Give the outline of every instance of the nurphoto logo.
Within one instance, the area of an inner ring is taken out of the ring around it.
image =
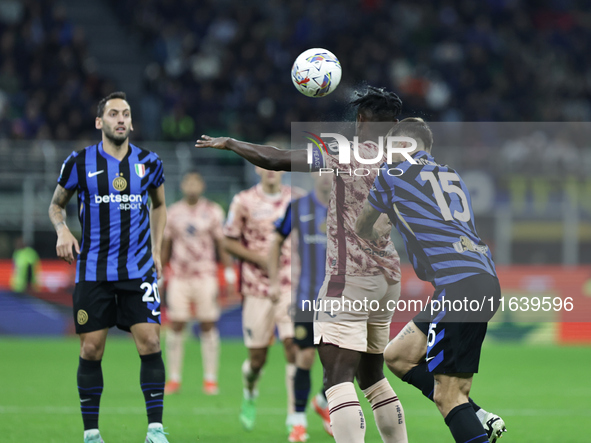
[[[373,171],[377,171],[378,176],[384,169],[389,176],[401,176],[403,172],[400,168],[385,168],[381,167],[346,169],[336,169],[319,167],[322,163],[320,159],[326,155],[335,156],[338,152],[338,164],[343,165],[351,165],[351,151],[355,160],[362,165],[381,165],[384,161],[384,152],[387,164],[394,163],[393,154],[401,154],[404,159],[413,165],[418,163],[410,155],[417,147],[417,141],[411,137],[397,136],[390,136],[386,137],[380,136],[378,140],[376,153],[374,158],[363,158],[360,153],[358,136],[354,136],[352,141],[342,134],[334,133],[321,133],[320,136],[310,132],[304,131],[309,136],[304,136],[309,142],[307,146],[307,162],[322,175],[324,173],[334,173],[341,175],[368,176]],[[327,144],[323,139],[334,139]]]

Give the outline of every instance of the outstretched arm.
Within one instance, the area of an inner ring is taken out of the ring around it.
[[[279,149],[275,147],[267,145],[259,145],[245,142],[226,137],[212,138],[204,134],[200,139],[196,141],[195,147],[200,148],[213,148],[223,150],[229,150],[234,152],[256,166],[269,170],[293,171],[302,172],[310,172],[310,166],[307,161],[307,152],[305,149],[292,151]]]

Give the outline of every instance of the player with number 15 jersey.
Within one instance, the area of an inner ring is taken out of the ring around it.
[[[374,236],[374,223],[382,213],[386,213],[404,240],[409,259],[420,279],[431,282],[435,289],[432,303],[416,316],[386,348],[384,355],[388,367],[404,381],[420,389],[424,395],[435,401],[456,442],[494,443],[506,429],[503,421],[498,415],[484,411],[469,396],[473,375],[478,372],[482,344],[487,330],[487,323],[498,308],[501,292],[490,250],[477,233],[468,189],[456,171],[446,165],[437,163],[431,154],[433,135],[427,124],[420,118],[411,117],[395,125],[388,135],[406,137],[404,141],[398,143],[408,152],[394,156],[391,162],[382,167],[391,172],[377,176],[362,212],[356,223],[356,232],[365,239]]]

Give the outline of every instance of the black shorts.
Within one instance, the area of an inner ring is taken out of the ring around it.
[[[301,349],[309,348],[314,346],[314,337],[313,322],[309,321],[303,322],[297,322],[297,320],[294,324],[294,343]]]
[[[469,373],[477,373],[482,345],[487,329],[487,323],[497,310],[500,302],[501,292],[498,279],[490,274],[478,274],[448,285],[437,288],[432,299],[437,300],[444,295],[446,300],[477,300],[481,303],[485,300],[486,308],[474,315],[473,311],[461,312],[437,312],[432,315],[429,306],[416,316],[413,320],[416,325],[427,337],[427,353],[426,357],[429,372],[436,374]]]
[[[160,324],[160,299],[155,274],[141,279],[118,281],[82,281],[76,284],[73,296],[73,308],[74,320],[77,334],[90,332],[116,326],[120,329],[130,332],[130,327],[138,323],[151,323]]]

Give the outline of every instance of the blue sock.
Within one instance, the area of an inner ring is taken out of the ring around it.
[[[450,411],[445,419],[445,422],[448,426],[456,443],[487,443],[489,442],[487,434],[475,413],[471,404],[469,403],[464,403],[454,408]]]
[[[84,426],[84,430],[94,429],[98,429],[99,408],[101,396],[103,389],[103,378],[101,364],[101,360],[96,361],[86,360],[80,357],[77,375],[77,382],[79,394],[82,417]]]
[[[305,412],[311,388],[311,384],[310,371],[305,369],[297,368],[294,378],[294,386],[295,408],[295,412]]]
[[[148,419],[148,423],[162,423],[163,407],[163,401],[165,381],[165,369],[161,352],[140,356],[141,360],[140,379],[141,386],[145,399],[147,413]]]

